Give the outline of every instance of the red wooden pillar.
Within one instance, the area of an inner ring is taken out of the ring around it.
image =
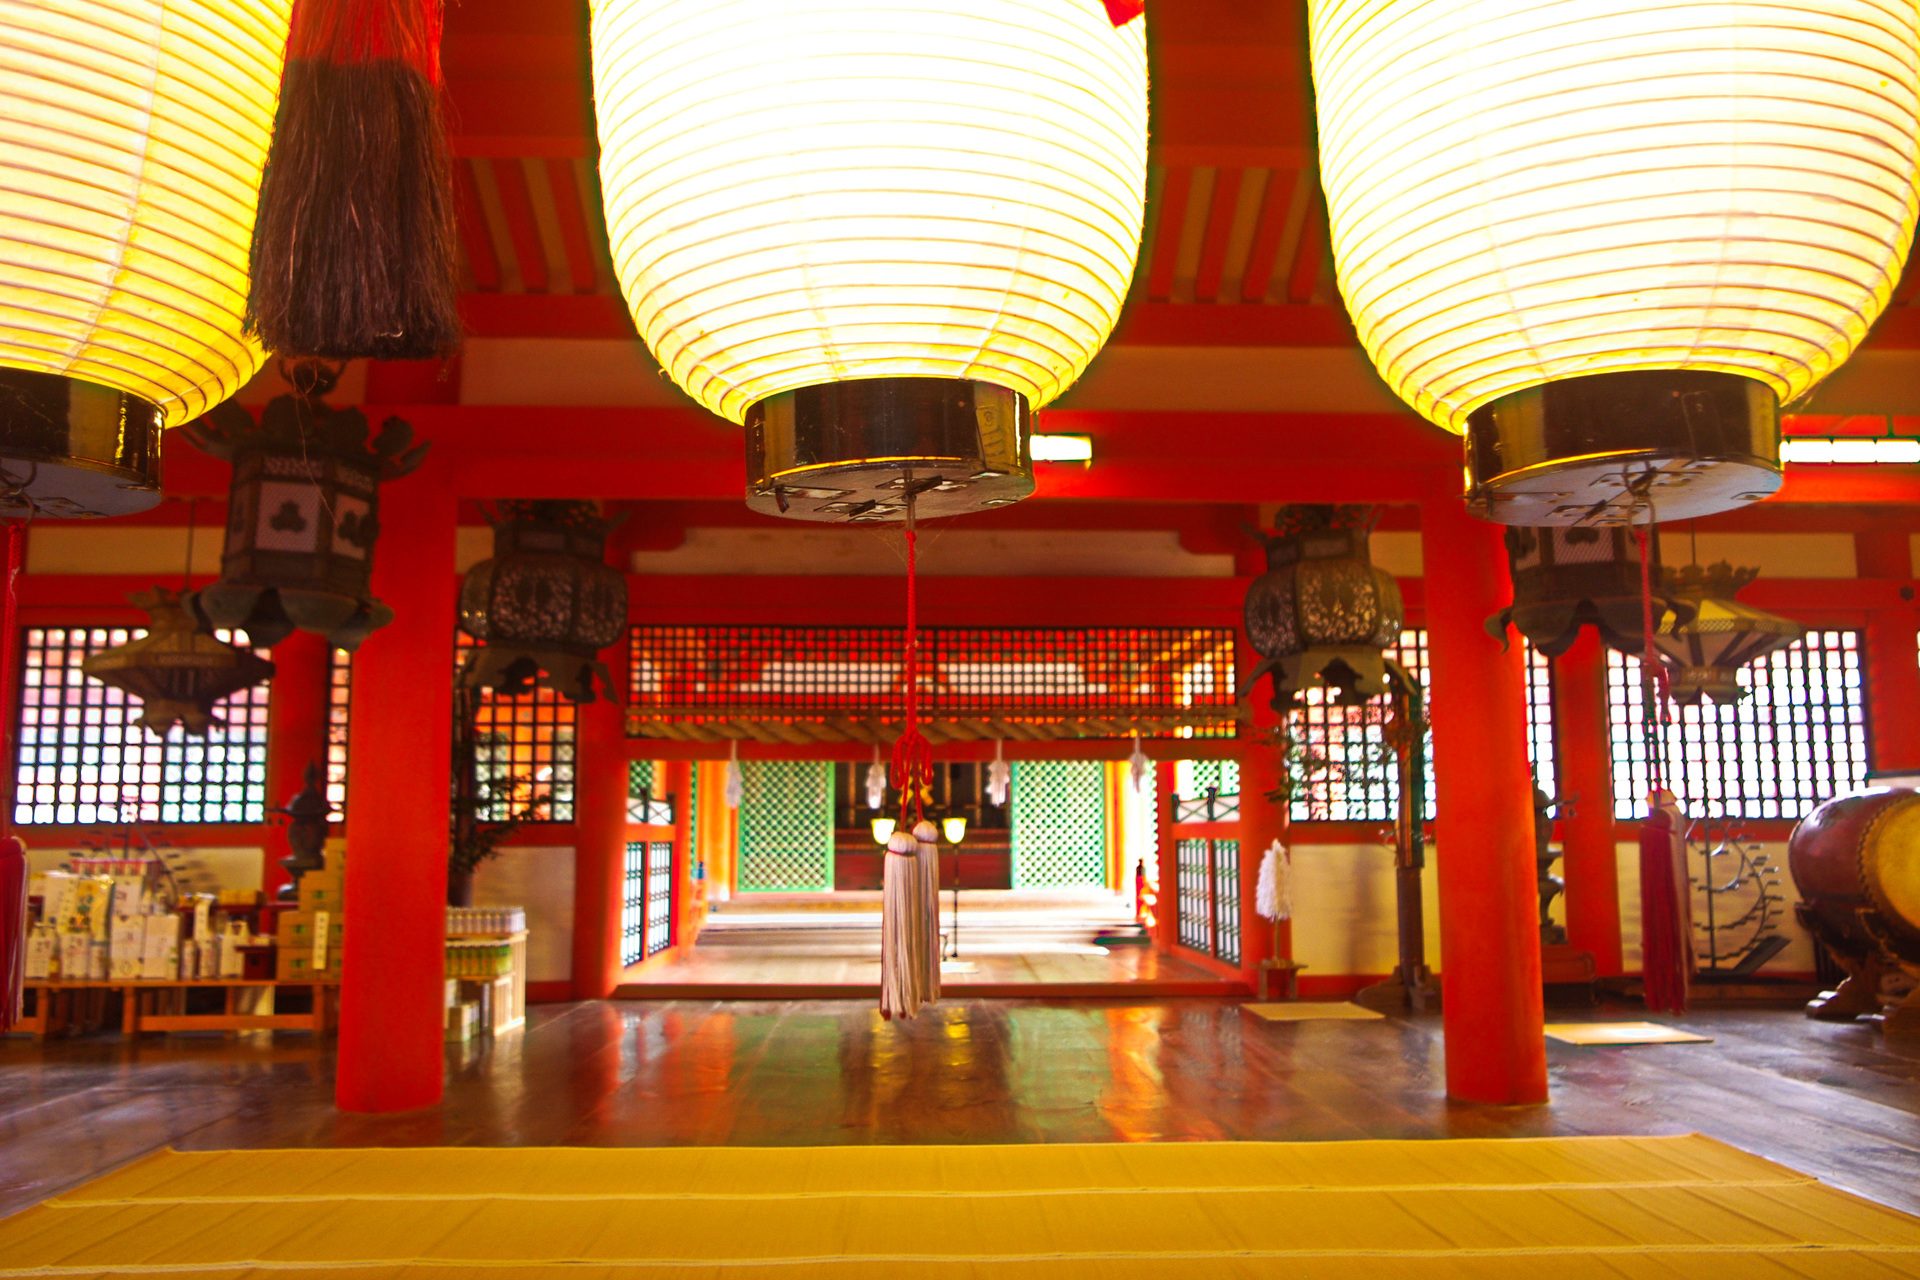
[[[1156,842],[1157,846],[1157,884],[1155,892],[1155,943],[1158,950],[1167,951],[1178,943],[1178,872],[1176,848],[1172,832],[1174,815],[1174,794],[1177,784],[1177,768],[1175,762],[1164,761],[1155,763]]]
[[[1579,797],[1561,823],[1568,943],[1593,955],[1598,975],[1611,976],[1623,973],[1607,677],[1607,652],[1595,628],[1583,628],[1573,647],[1553,661],[1553,691],[1559,794]]]
[[[674,890],[673,909],[674,916],[673,937],[676,952],[680,954],[691,948],[704,920],[693,877],[694,847],[694,816],[692,806],[692,763],[685,760],[665,762],[663,785],[665,793],[672,797],[674,809],[673,845]]]
[[[1447,1083],[1450,1098],[1494,1104],[1538,1103],[1547,1100],[1541,968],[1532,839],[1532,790],[1525,741],[1523,646],[1513,642],[1504,653],[1483,628],[1485,618],[1510,602],[1511,593],[1501,526],[1469,517],[1458,497],[1447,496],[1422,503],[1436,783],[1438,880]]]
[[[1914,590],[1910,535],[1904,530],[1877,530],[1855,533],[1857,569],[1861,577],[1898,580],[1904,590],[1902,603],[1871,610],[1867,619],[1865,656],[1872,766],[1875,771],[1920,770],[1920,649],[1916,642],[1917,615],[1910,598]]]
[[[449,813],[456,506],[445,459],[436,451],[415,474],[383,488],[373,591],[396,610],[396,620],[370,637],[355,655],[345,878],[346,921],[336,1093],[341,1110],[367,1112],[401,1111],[436,1105],[443,1094],[444,955]]]
[[[621,707],[604,697],[578,707],[576,725],[575,804],[575,909],[572,970],[573,995],[577,999],[605,999],[617,987],[623,970],[620,961],[622,897],[627,837],[629,764]]]
[[[266,797],[270,808],[282,808],[303,788],[306,767],[317,760],[324,776],[327,758],[331,647],[323,637],[297,630],[271,649],[276,670],[270,686]],[[262,885],[270,896],[289,880],[280,860],[290,855],[283,819],[270,827]]]

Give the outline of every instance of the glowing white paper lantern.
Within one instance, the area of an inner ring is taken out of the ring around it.
[[[275,116],[291,0],[0,0],[0,456],[0,466],[28,485],[43,515],[108,514],[150,506],[157,498],[158,435],[232,394],[257,370],[264,356],[241,332],[255,202]]]
[[[673,380],[715,413],[739,423],[762,405],[767,471],[799,516],[884,519],[889,503],[868,493],[887,477],[831,474],[782,443],[825,416],[938,413],[924,404],[903,408],[901,381],[975,385],[980,395],[949,397],[947,413],[1001,437],[1000,466],[1022,466],[1026,415],[1070,386],[1112,331],[1133,273],[1142,228],[1146,150],[1144,19],[1116,27],[1100,0],[981,0],[939,5],[893,0],[597,0],[593,18],[594,76],[602,150],[601,171],[615,264],[640,333]],[[1003,488],[951,474],[956,486],[926,499],[987,506]],[[953,462],[922,430],[892,443],[922,469]],[[840,384],[824,402],[807,390]]]
[[[1341,289],[1362,340],[1388,384],[1427,418],[1470,439],[1471,498],[1495,519],[1536,524],[1587,518],[1605,507],[1606,475],[1650,468],[1660,518],[1723,509],[1778,487],[1776,408],[1802,395],[1847,358],[1886,303],[1915,231],[1916,136],[1920,133],[1920,35],[1913,3],[1843,0],[1312,0],[1310,25],[1322,168]]]

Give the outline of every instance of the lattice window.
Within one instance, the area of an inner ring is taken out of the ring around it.
[[[1809,631],[1804,640],[1740,669],[1739,681],[1749,694],[1735,706],[1674,707],[1665,745],[1667,787],[1680,796],[1690,816],[1798,819],[1824,800],[1864,785],[1868,766],[1866,695],[1858,634],[1850,630]],[[1649,790],[1639,659],[1608,651],[1608,675],[1616,818],[1639,817]]]
[[[623,870],[620,953],[622,965],[634,965],[645,957],[647,911],[648,869],[647,842],[633,841],[626,844]]]
[[[1181,944],[1195,950],[1210,953],[1212,942],[1212,886],[1210,841],[1202,839],[1182,839],[1175,844],[1178,902],[1178,938]]]
[[[667,950],[673,942],[673,844],[669,841],[649,841],[646,846],[646,902],[645,955],[650,957]]]
[[[543,793],[551,798],[532,821],[571,822],[574,816],[575,706],[555,691],[538,687],[529,693],[511,696],[480,689],[476,725],[475,771],[484,801],[475,812],[478,822],[508,821],[531,799]],[[457,635],[456,667],[475,642],[463,633]]]
[[[1353,708],[1334,705],[1322,689],[1308,689],[1302,697],[1303,708],[1294,714],[1293,725],[1312,754],[1327,763],[1309,771],[1294,799],[1290,813],[1294,821],[1392,822],[1397,816],[1399,800],[1397,764],[1384,748],[1384,728],[1391,715],[1390,700],[1383,697]],[[1555,779],[1550,661],[1524,641],[1528,751],[1541,786],[1552,796]],[[1426,629],[1403,630],[1399,647],[1389,651],[1426,689],[1430,680]],[[1426,820],[1432,820],[1436,813],[1431,732],[1426,742]]]
[[[1107,827],[1105,773],[1102,761],[1021,761],[1013,764],[1010,810],[1013,888],[1104,886],[1107,881]]]
[[[330,649],[327,755],[327,799],[332,811],[332,822],[344,822],[347,801],[349,752],[350,748],[351,655],[346,649]]]
[[[661,774],[652,760],[629,761],[627,820],[634,823],[670,826],[675,822],[674,796],[659,794],[657,779]]]
[[[1238,964],[1241,956],[1240,937],[1241,888],[1239,859],[1239,840],[1212,840],[1214,911],[1214,936],[1213,955],[1218,959],[1231,964]]]
[[[1178,906],[1178,939],[1182,945],[1232,964],[1240,963],[1240,892],[1239,841],[1190,838],[1175,841]]]
[[[22,659],[15,762],[14,822],[19,825],[73,825],[138,823],[259,823],[265,820],[268,684],[251,686],[214,705],[226,726],[212,728],[204,738],[187,735],[178,725],[162,739],[128,722],[139,713],[140,700],[84,676],[79,666],[87,656],[146,634],[143,627],[33,627],[21,630]],[[246,644],[245,632],[215,632],[229,643]]]
[[[922,629],[920,711],[928,719],[1175,718],[1209,712],[1226,722],[1158,730],[1159,736],[1233,736],[1231,716],[1236,703],[1233,630],[1225,628],[952,629]],[[840,720],[898,719],[904,712],[901,630],[892,628],[710,627],[639,626],[632,629],[632,706],[648,716],[699,721],[736,717]]]
[[[1179,823],[1237,821],[1240,815],[1239,762],[1234,760],[1181,760],[1175,764],[1175,795],[1173,799],[1173,821]]]
[[[746,761],[742,763],[743,796],[739,811],[740,843],[737,878],[739,892],[809,892],[831,890],[834,881],[833,772],[831,763],[815,761]]]

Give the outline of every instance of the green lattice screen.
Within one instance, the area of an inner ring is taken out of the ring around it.
[[[1106,801],[1103,763],[1097,761],[1014,762],[1011,800],[1012,884],[1014,888],[1105,886],[1107,876]]]
[[[739,812],[740,846],[737,889],[741,892],[830,891],[834,879],[833,770],[831,762],[789,761],[742,761],[744,792]]]

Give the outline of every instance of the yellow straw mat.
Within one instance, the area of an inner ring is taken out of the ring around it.
[[[1690,1043],[1712,1043],[1712,1038],[1661,1024],[1642,1022],[1545,1024],[1546,1037],[1568,1044],[1590,1046],[1619,1046]]]
[[[0,1277],[335,1277],[359,1280],[442,1280],[459,1268],[539,1280],[685,1280],[689,1277],[828,1280],[930,1277],[954,1280],[1254,1280],[1447,1280],[1552,1276],[1556,1280],[1830,1280],[1920,1276],[1920,1221],[1698,1135],[1676,1137],[1402,1141],[795,1148],[424,1148],[161,1153],[0,1223]]]
[[[1351,1003],[1289,1001],[1269,1003],[1245,1003],[1241,1007],[1244,1011],[1270,1021],[1345,1020],[1371,1020],[1384,1018],[1382,1013]]]

